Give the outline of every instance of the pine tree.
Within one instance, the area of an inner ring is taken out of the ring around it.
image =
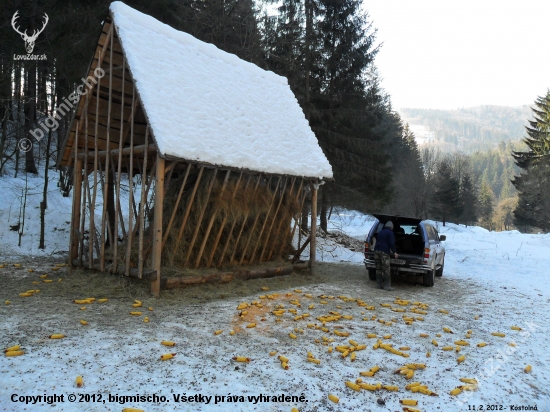
[[[485,182],[483,182],[481,188],[479,196],[479,209],[478,211],[482,226],[483,226],[491,230],[493,229],[493,224],[492,219],[494,208],[494,194],[490,186]]]
[[[477,195],[472,176],[468,173],[465,173],[461,180],[460,189],[460,203],[463,208],[462,214],[460,216],[460,221],[467,225],[473,222],[477,221],[478,215],[477,206],[478,200]]]
[[[458,180],[453,176],[449,159],[445,157],[439,164],[437,170],[437,174],[432,202],[429,206],[430,212],[433,218],[442,220],[444,227],[447,220],[457,220],[462,213],[463,209],[460,200],[460,185]]]
[[[514,151],[512,155],[515,159],[516,165],[522,169],[520,176],[515,176],[512,182],[520,194],[517,207],[514,211],[515,226],[532,226],[540,228],[546,231],[550,230],[550,89],[546,95],[537,99],[533,108],[534,119],[529,121],[529,126],[526,127],[527,135],[522,141],[528,146],[528,151],[520,152]]]

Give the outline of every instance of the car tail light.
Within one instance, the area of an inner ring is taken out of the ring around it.
[[[370,252],[369,251],[369,244],[370,243],[366,242],[365,243],[364,253]]]
[[[425,248],[424,251],[424,258],[426,262],[429,259],[430,255],[430,248]]]

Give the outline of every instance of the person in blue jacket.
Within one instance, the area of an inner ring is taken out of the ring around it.
[[[390,255],[393,254],[397,259],[398,255],[395,246],[395,237],[393,231],[394,226],[392,221],[388,221],[382,230],[377,234],[375,247],[374,250],[375,256],[377,288],[390,291],[394,289],[391,286]]]

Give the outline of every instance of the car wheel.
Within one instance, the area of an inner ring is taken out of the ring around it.
[[[435,268],[430,271],[423,274],[423,284],[424,286],[433,287],[435,282],[435,278],[436,270]]]
[[[435,276],[438,277],[442,277],[443,275],[444,265],[444,261],[443,261],[440,268],[436,270]]]
[[[376,269],[368,269],[368,271],[369,279],[375,281],[376,279]]]

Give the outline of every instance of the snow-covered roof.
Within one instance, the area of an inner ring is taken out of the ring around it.
[[[110,7],[116,29],[145,112],[161,155],[222,166],[241,168],[268,173],[310,177],[332,178],[332,169],[322,150],[285,78],[265,70],[201,41],[186,33],[178,31],[120,2],[113,2]]]

